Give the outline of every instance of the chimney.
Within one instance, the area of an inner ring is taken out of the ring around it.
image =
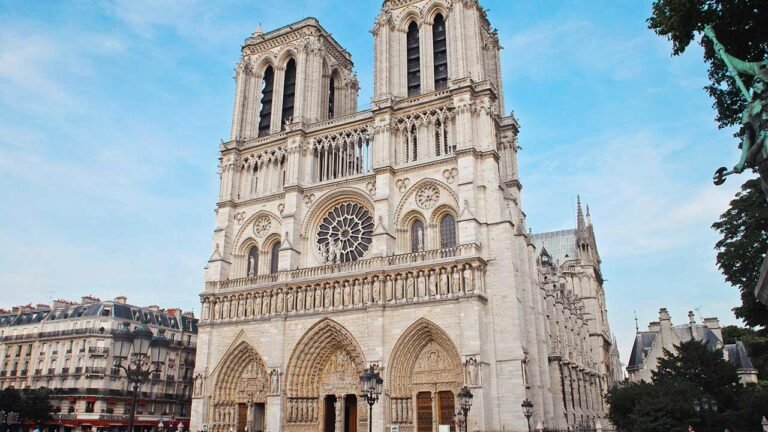
[[[656,321],[652,322],[650,322],[649,325],[648,330],[649,328],[649,332],[653,332],[658,333],[661,331],[661,326],[660,322]]]
[[[44,304],[40,303],[36,305],[36,310],[41,311],[46,311],[50,310],[50,306],[48,304]]]
[[[160,309],[158,305],[150,305],[146,307],[146,308],[154,312],[158,312]]]
[[[723,341],[722,330],[718,318],[703,318],[703,324],[713,332],[718,338],[721,342]]]
[[[126,304],[127,302],[127,297],[122,295],[121,295],[114,298],[114,302],[117,303],[122,304]]]
[[[89,295],[81,297],[81,303],[84,304],[91,304],[95,303],[100,302],[100,299],[91,295]]]
[[[672,327],[671,318],[666,308],[662,308],[659,310],[659,314],[661,329],[662,346],[665,347],[669,345],[676,344],[680,342],[674,337]]]
[[[690,332],[691,330],[691,335],[693,340],[700,340],[700,338],[697,331],[695,317],[693,311],[689,311],[688,313]]]

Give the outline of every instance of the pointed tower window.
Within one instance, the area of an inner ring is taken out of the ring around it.
[[[270,252],[270,273],[278,273],[279,256],[280,242],[278,241],[272,245]]]
[[[258,250],[257,246],[252,246],[249,250],[248,254],[247,269],[247,276],[252,277],[257,275],[258,259]]]
[[[434,74],[434,80],[435,90],[445,89],[448,85],[448,69],[447,46],[446,28],[444,19],[442,15],[438,13],[435,17],[432,29],[433,33],[433,52]]]
[[[281,128],[284,128],[286,123],[291,121],[294,114],[295,88],[296,84],[296,62],[291,58],[286,65],[283,91],[282,125]]]
[[[419,31],[417,23],[413,22],[408,26],[407,39],[407,72],[408,96],[411,96],[420,94],[420,61],[419,38]]]
[[[440,229],[441,249],[445,249],[454,248],[456,245],[456,226],[455,219],[452,215],[448,214],[443,216],[440,222]]]
[[[265,70],[262,85],[261,109],[259,117],[258,136],[265,136],[269,134],[271,125],[272,101],[274,81],[274,69],[270,66]]]
[[[327,118],[330,119],[334,118],[335,104],[335,79],[333,75],[329,79],[328,102],[328,107]]]

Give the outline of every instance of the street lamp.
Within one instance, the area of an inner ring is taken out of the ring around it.
[[[521,405],[523,413],[526,418],[529,432],[531,431],[530,420],[533,414],[533,409],[534,405],[530,400],[526,398],[522,403]]]
[[[463,418],[464,432],[468,431],[468,412],[470,411],[472,404],[473,395],[467,387],[468,386],[463,386],[458,394],[458,398],[460,410],[463,414]]]
[[[367,402],[369,406],[369,419],[368,417],[369,432],[372,432],[372,410],[373,406],[378,400],[382,392],[383,384],[383,380],[378,372],[375,371],[373,366],[371,366],[360,375],[360,381],[362,396]]]
[[[152,375],[160,374],[160,368],[165,362],[170,342],[164,335],[164,330],[160,330],[153,336],[152,331],[143,323],[137,326],[132,332],[129,328],[129,323],[125,323],[123,328],[119,329],[113,336],[114,345],[113,346],[115,359],[114,368],[123,370],[129,382],[133,384],[133,395],[129,421],[129,427],[128,432],[133,432],[138,391],[141,385],[147,382]],[[162,427],[162,422],[157,426]]]

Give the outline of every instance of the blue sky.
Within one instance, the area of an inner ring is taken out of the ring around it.
[[[372,24],[381,1],[309,0],[255,1],[161,0],[0,1],[0,242],[0,286],[3,306],[93,294],[107,299],[124,293],[132,303],[197,308],[205,261],[210,254],[217,185],[216,166],[219,139],[228,137],[233,94],[233,71],[242,41],[262,23],[267,31],[311,14],[351,52],[361,81],[360,108],[369,106],[372,83]],[[524,209],[535,232],[573,227],[577,193],[590,206],[603,262],[610,322],[626,361],[634,333],[634,310],[643,328],[666,306],[677,324],[687,322],[686,311],[700,307],[701,316],[718,316],[724,323],[737,323],[730,309],[739,302],[737,290],[725,284],[715,265],[715,233],[710,228],[745,177],[714,188],[710,176],[720,165],[733,165],[738,154],[731,130],[717,130],[711,101],[702,89],[707,76],[698,45],[680,57],[670,57],[670,44],[645,28],[651,0],[484,0],[492,23],[500,32],[506,106],[522,122],[520,163]]]

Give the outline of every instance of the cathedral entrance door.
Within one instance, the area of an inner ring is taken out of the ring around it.
[[[441,425],[449,425],[452,432],[455,431],[455,400],[453,392],[449,391],[440,391],[438,394],[438,401],[439,423]]]
[[[239,403],[237,406],[237,421],[236,428],[237,432],[246,432],[247,421],[248,415],[247,404],[243,403]]]
[[[347,394],[344,399],[345,420],[344,427],[344,432],[357,432],[357,398],[355,395]]]
[[[335,432],[336,418],[336,404],[337,400],[335,395],[327,395],[324,399],[324,410],[323,415],[324,421],[324,425],[323,432]]]
[[[265,428],[265,403],[257,403],[253,405],[253,431],[248,432],[263,432]]]
[[[431,392],[418,392],[416,398],[417,432],[433,432],[432,396]]]

